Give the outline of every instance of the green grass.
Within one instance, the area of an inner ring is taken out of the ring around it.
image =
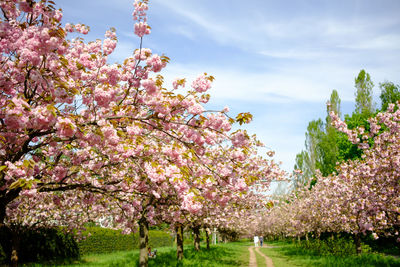
[[[256,257],[257,266],[260,267],[264,267],[266,266],[266,262],[264,257],[263,257],[258,253],[256,252],[255,248],[253,249]],[[259,251],[262,252],[261,248],[259,248]],[[254,244],[253,245],[254,247]]]
[[[184,257],[183,261],[179,265],[176,259],[176,250],[172,249],[167,253],[163,253],[156,257],[158,258],[149,261],[149,266],[211,266],[209,267],[216,266],[248,266],[249,258],[249,254],[247,248],[249,243],[239,242],[234,243],[222,244],[211,247],[209,251],[203,249],[197,253],[193,248],[194,247],[189,247],[184,250]]]
[[[263,253],[272,259],[275,267],[304,266],[334,266],[347,267],[361,266],[365,267],[380,266],[400,266],[400,259],[376,253],[365,253],[360,256],[355,255],[343,256],[334,256],[332,255],[322,256],[310,250],[302,249],[293,243],[289,242],[276,241],[266,243],[271,246],[277,246],[274,248],[266,248],[264,247],[260,249]]]
[[[176,248],[168,247],[157,248],[157,257],[154,259],[149,259],[149,266],[211,266],[248,266],[249,256],[248,247],[252,244],[248,242],[234,242],[230,243],[214,245],[208,250],[206,250],[204,245],[200,252],[196,252],[192,246],[184,246],[184,259],[180,264],[176,259]],[[72,264],[64,264],[63,266],[69,267],[84,266],[112,266],[116,267],[129,266],[138,266],[139,250],[134,250],[132,251],[122,251],[105,254],[94,254],[84,255],[81,260],[73,262]],[[49,266],[54,266],[54,264],[30,264],[25,266],[34,267]]]
[[[359,266],[367,267],[376,266],[400,266],[400,259],[376,253],[365,253],[360,256],[352,255],[344,256],[322,255],[312,250],[302,248],[294,243],[281,241],[276,241],[265,244],[274,247],[270,248],[263,247],[259,250],[272,259],[275,267],[330,266],[350,267]],[[192,246],[184,246],[184,260],[179,263],[176,259],[176,248],[172,247],[167,247],[157,248],[157,258],[153,259],[149,259],[149,266],[211,266],[248,266],[249,262],[249,254],[248,247],[253,246],[252,242],[232,242],[232,243],[213,245],[210,250],[206,250],[203,244],[201,252],[196,252]],[[139,251],[134,249],[133,251],[122,251],[105,254],[94,254],[84,255],[81,260],[62,265],[72,267],[81,266],[112,266],[117,267],[138,265]],[[258,267],[266,266],[264,258],[254,251],[257,261]],[[47,264],[37,264],[23,265],[32,267],[51,266],[56,266],[55,264]],[[57,263],[57,266],[62,264]]]

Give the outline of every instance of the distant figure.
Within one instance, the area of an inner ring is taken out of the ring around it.
[[[263,247],[263,236],[260,236],[259,238],[260,246]]]
[[[151,251],[151,247],[148,247],[148,257],[151,258],[156,258],[157,250]]]
[[[259,237],[258,236],[254,236],[254,241],[255,247],[258,247],[259,239]]]

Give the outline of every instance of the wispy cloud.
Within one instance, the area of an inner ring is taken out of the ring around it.
[[[349,43],[341,45],[341,47],[350,49],[355,50],[391,50],[391,51],[395,50],[399,51],[400,49],[400,34],[384,34],[369,39],[368,41],[364,40],[361,43],[360,41],[352,43]]]
[[[344,100],[353,100],[353,90],[349,94],[346,87],[351,84],[355,76],[359,69],[337,69],[334,67],[322,67],[318,65],[313,66],[307,65],[303,69],[299,69],[295,66],[270,73],[265,73],[261,72],[257,73],[251,71],[228,69],[223,67],[199,65],[170,64],[165,72],[166,82],[172,82],[173,78],[185,77],[192,81],[196,76],[205,72],[212,74],[216,78],[213,84],[212,92],[213,98],[223,99],[263,102],[286,103],[294,101],[298,101],[325,102],[333,88],[337,89]],[[328,77],[337,77],[332,81],[327,83]]]
[[[264,56],[283,59],[290,59],[307,60],[319,58],[324,57],[322,56],[327,56],[327,54],[322,52],[312,50],[300,49],[295,50],[295,49],[273,49],[269,50],[263,50],[258,53]]]
[[[177,26],[173,26],[169,28],[170,31],[178,35],[181,35],[191,40],[195,40],[196,38],[196,34],[194,30],[184,25],[181,25]]]
[[[212,10],[212,4],[209,11],[204,10],[204,6],[195,2],[175,0],[166,1],[156,0],[156,3],[169,9],[187,23],[184,30],[178,26],[172,30],[192,39],[194,31],[199,36],[201,31],[216,42],[222,45],[229,45],[245,50],[253,50],[266,56],[287,59],[299,59],[322,58],[334,56],[338,48],[341,53],[347,50],[362,49],[371,49],[380,50],[389,49],[393,50],[400,47],[400,38],[398,34],[388,34],[384,32],[400,25],[400,19],[372,13],[364,16],[357,13],[347,16],[340,16],[338,9],[334,14],[315,13],[306,14],[302,13],[293,13],[292,18],[281,12],[281,18],[277,19],[277,15],[272,16],[268,8],[272,9],[277,8],[268,1],[264,3],[257,1],[251,5],[246,5],[246,10],[249,14],[240,16],[240,6],[237,1],[233,1],[231,7],[233,16],[229,16],[222,12],[220,15]]]
[[[173,0],[169,1],[155,0],[154,2],[167,8],[171,10],[178,16],[183,20],[190,23],[199,30],[199,28],[210,38],[212,38],[216,41],[223,44],[232,40],[240,40],[244,36],[239,36],[233,31],[231,26],[219,20],[218,21],[218,17],[210,16],[208,10],[204,10],[204,7],[200,9],[193,5],[194,2],[186,1],[179,1]],[[180,29],[179,25],[177,28],[171,30],[180,32]],[[187,33],[187,27],[185,33]]]

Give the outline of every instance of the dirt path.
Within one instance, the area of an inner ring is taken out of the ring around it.
[[[254,251],[254,246],[253,248],[252,246],[248,248],[250,253],[249,266],[250,267],[257,267],[257,263],[256,258]],[[269,267],[274,267],[272,260],[263,253],[260,250],[259,252],[259,247],[257,247],[256,246],[255,251],[265,259],[266,266]]]
[[[250,247],[248,248],[250,253],[249,263],[249,267],[257,267],[256,257],[254,252],[253,247]]]
[[[260,251],[259,252],[259,247],[256,247],[255,249],[257,253],[263,257],[264,257],[265,261],[267,267],[274,267],[274,265],[271,259],[265,255],[265,254]]]

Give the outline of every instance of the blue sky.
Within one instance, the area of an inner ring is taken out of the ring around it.
[[[225,106],[230,107],[232,116],[240,112],[251,112],[255,119],[247,128],[250,133],[255,133],[267,147],[276,151],[276,159],[283,162],[282,167],[288,171],[292,170],[296,154],[303,149],[305,132],[308,122],[313,119],[324,118],[326,114],[325,104],[333,88],[337,90],[342,100],[342,113],[351,113],[354,106],[354,77],[364,68],[371,76],[376,86],[374,90],[376,101],[379,108],[379,83],[385,81],[400,83],[400,1],[342,0],[338,1],[326,0],[246,0],[150,0],[148,18],[152,33],[144,38],[144,46],[159,54],[166,54],[172,61],[162,73],[168,82],[178,77],[192,79],[204,72],[213,75],[216,79],[210,93],[212,97],[209,107],[221,109]],[[111,27],[116,28],[119,41],[116,51],[109,59],[110,63],[121,62],[139,46],[139,40],[133,35],[132,0],[62,0],[54,2],[64,11],[63,23],[85,23],[92,29],[86,40],[103,39],[105,31]]]

